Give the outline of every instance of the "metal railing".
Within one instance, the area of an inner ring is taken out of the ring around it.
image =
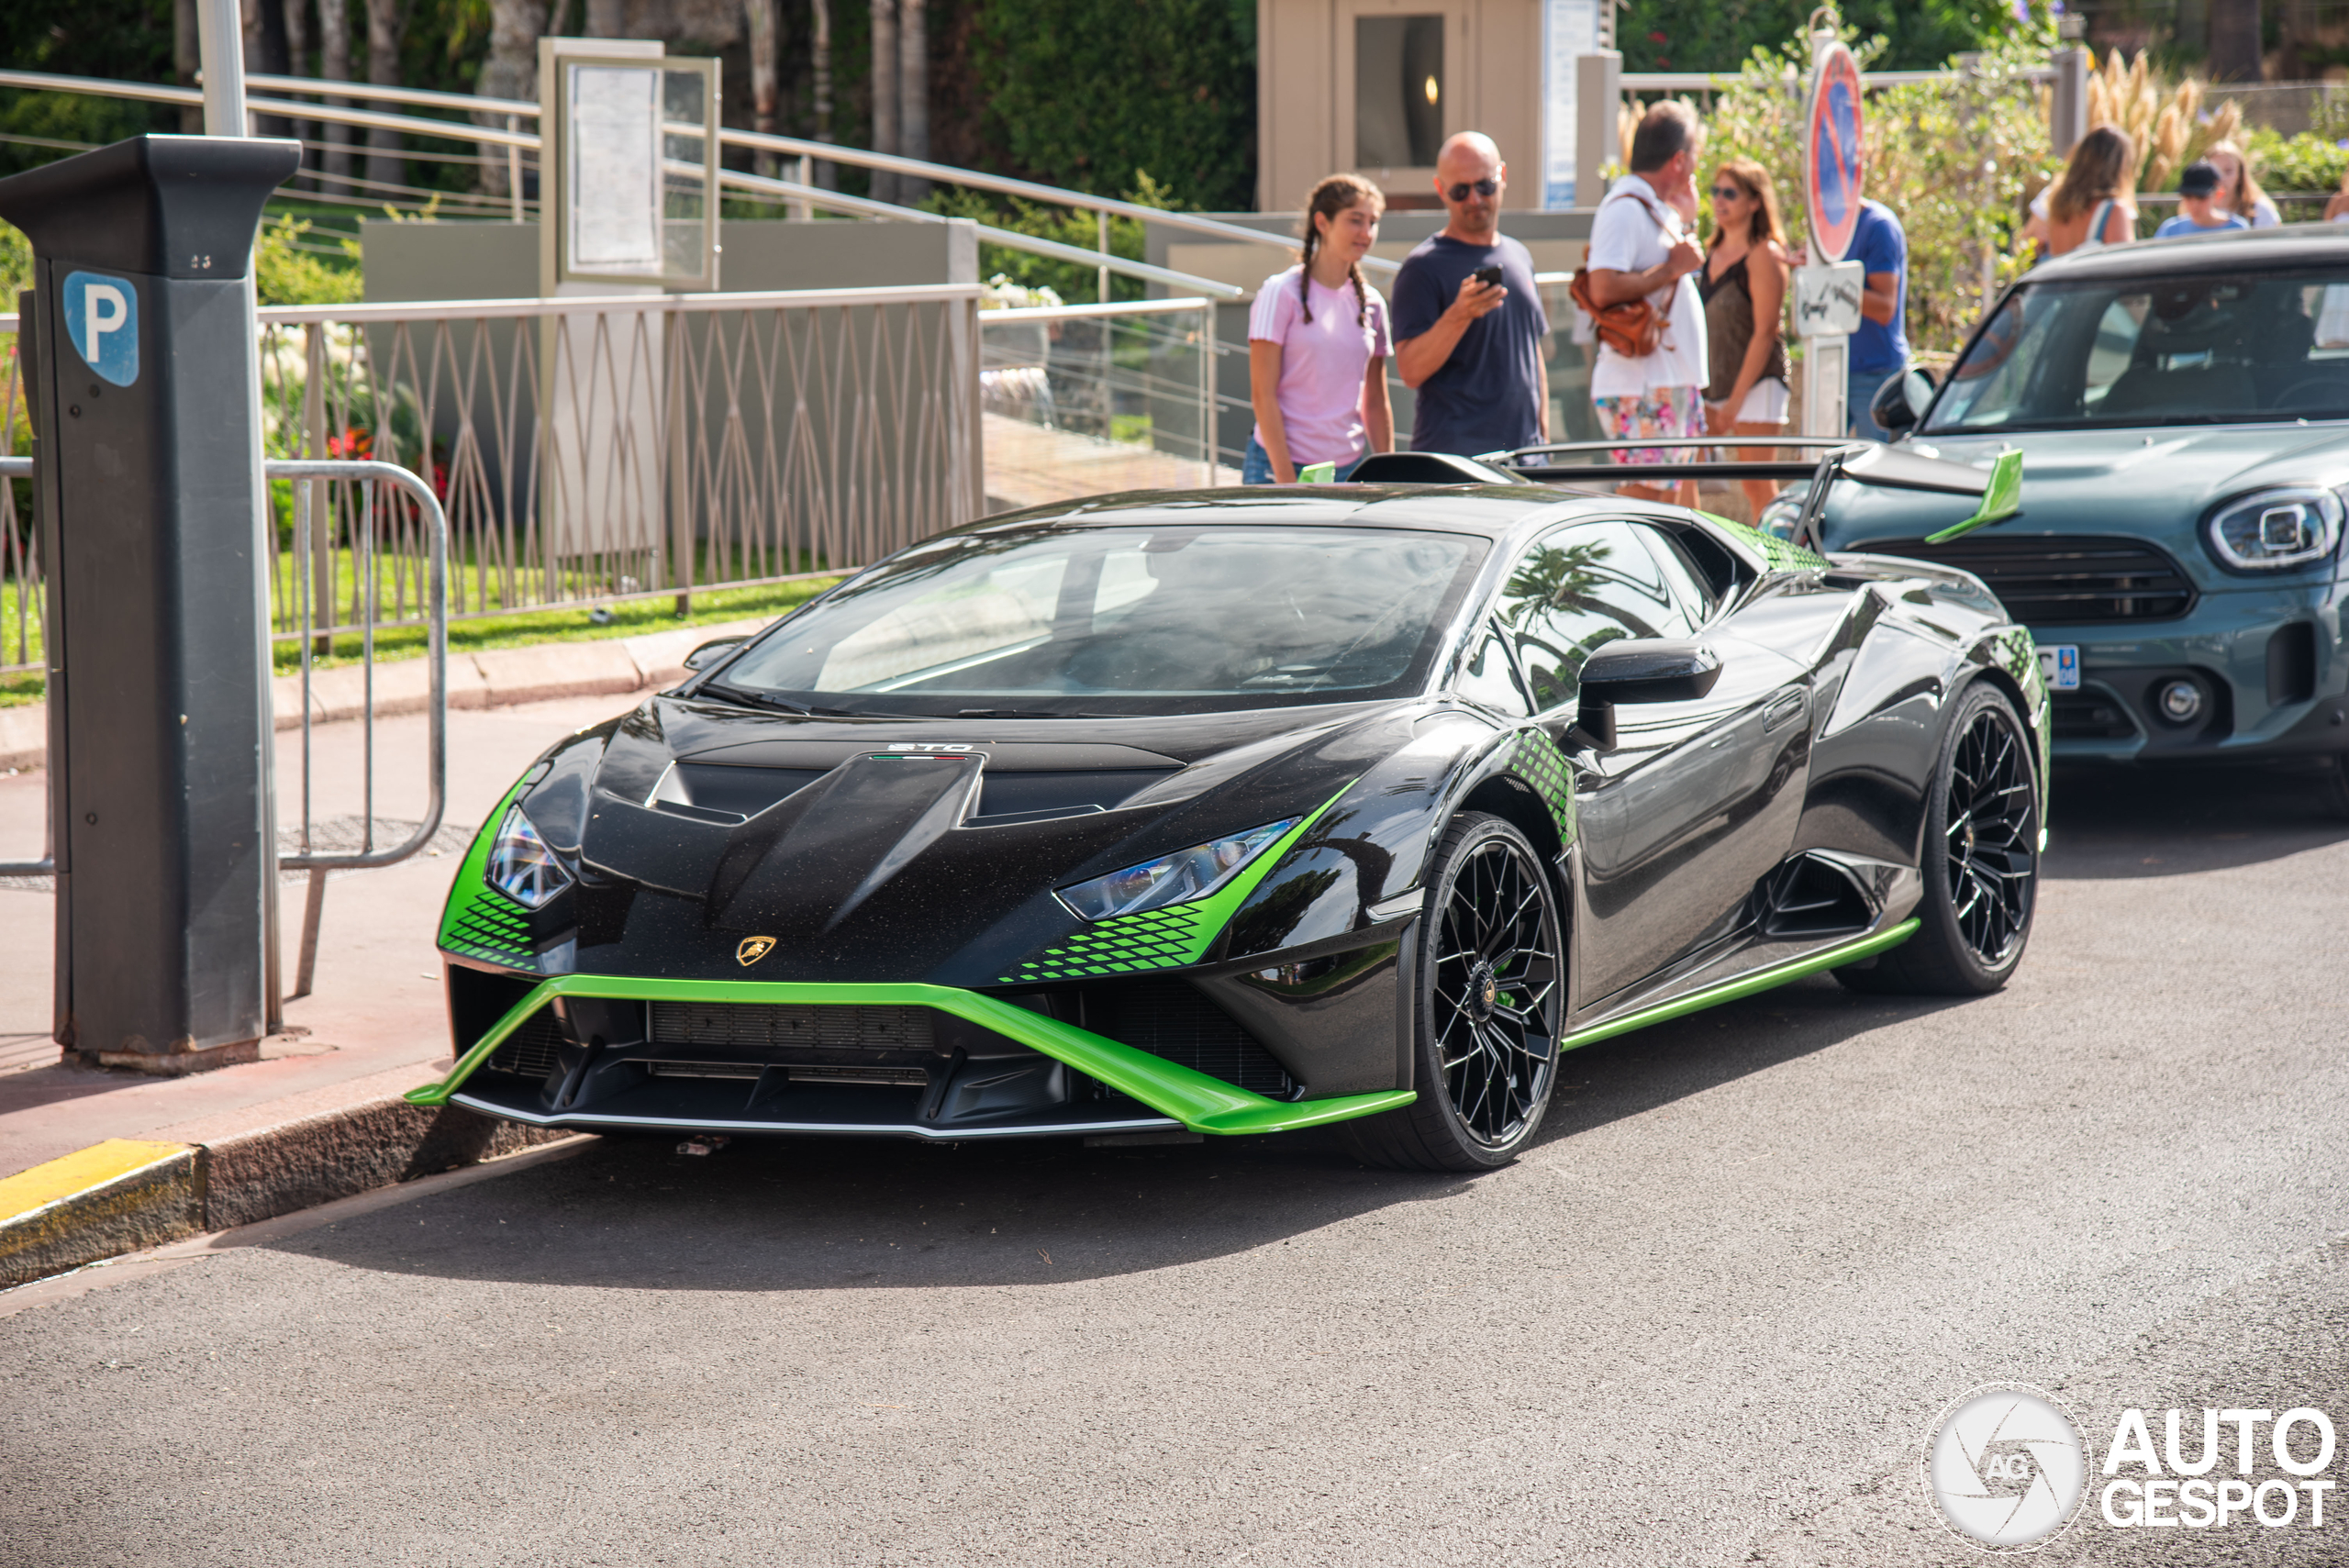
[[[790,153],[799,160],[801,179],[785,180],[729,169],[718,171],[720,185],[736,194],[786,204],[801,212],[816,209],[900,221],[944,222],[944,215],[829,190],[815,183],[813,165],[821,161],[898,173],[1095,213],[1101,217],[1122,217],[1238,241],[1294,249],[1289,239],[1211,218],[963,169],[834,144],[742,130],[721,129],[720,144],[755,151]],[[519,192],[520,153],[539,151],[540,137],[518,127],[540,113],[537,103],[295,77],[247,76],[247,83],[318,96],[317,101],[248,96],[250,114],[401,132],[405,135],[473,144],[478,153],[442,161],[507,165],[513,193]],[[1236,298],[1247,292],[1230,284],[1119,257],[1110,250],[1106,220],[1095,250],[983,224],[977,232],[988,243],[1199,294]],[[0,88],[58,92],[188,106],[203,102],[199,89],[0,69]],[[503,127],[432,118],[324,102],[326,98],[372,99],[503,117]],[[518,219],[525,211],[518,193],[500,200],[467,195],[458,204],[486,213],[507,207]],[[326,199],[381,204],[382,195],[328,195]],[[1363,265],[1374,271],[1394,271],[1400,263],[1371,257]],[[372,183],[355,176],[334,176],[356,191]],[[409,195],[440,199],[442,194],[415,190]]]
[[[454,619],[670,595],[684,608],[697,590],[762,584],[856,566],[977,515],[981,503],[975,284],[906,288],[285,307],[261,311],[264,422],[269,450],[283,457],[387,461],[424,478],[446,506],[451,535],[450,613]],[[280,541],[272,564],[275,632],[284,641],[358,626],[370,614],[383,626],[416,626],[424,613],[424,541],[404,514],[357,510],[348,493],[295,517],[295,495],[280,493]],[[355,563],[372,550],[384,569],[362,589]]]
[[[263,463],[268,480],[293,484],[295,497],[295,616],[300,650],[299,808],[295,852],[276,854],[278,869],[307,872],[307,888],[295,984],[288,995],[278,973],[276,878],[272,876],[268,929],[270,1026],[281,1027],[283,1001],[311,994],[327,879],[332,871],[384,868],[424,850],[438,832],[445,808],[447,769],[447,659],[449,528],[446,514],[431,485],[403,467],[379,461],[279,459]],[[313,732],[317,708],[314,695],[317,600],[311,595],[311,513],[332,504],[337,493],[357,492],[356,515],[372,519],[396,514],[426,544],[421,590],[427,630],[427,796],[423,817],[402,841],[379,848],[375,809],[376,631],[383,595],[376,588],[384,560],[373,527],[359,528],[355,566],[362,676],[361,842],[351,851],[324,850],[316,845]],[[274,845],[286,834],[283,810],[274,806],[273,779]]]
[[[989,309],[980,311],[981,405],[985,424],[986,495],[989,509],[1008,509],[1114,491],[1211,485],[1219,481],[1214,444],[1215,303],[1194,299]]]

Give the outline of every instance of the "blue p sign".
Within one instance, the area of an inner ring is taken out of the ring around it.
[[[136,381],[139,372],[136,286],[127,279],[78,271],[69,274],[64,282],[62,301],[67,329],[75,349],[100,378],[125,388]]]

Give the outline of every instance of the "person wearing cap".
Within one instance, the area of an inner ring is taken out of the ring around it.
[[[2221,171],[2211,162],[2197,161],[2184,170],[2178,187],[2180,213],[2161,223],[2154,238],[2165,239],[2185,235],[2246,229],[2252,226],[2242,217],[2221,205],[2220,195],[2225,182]]]

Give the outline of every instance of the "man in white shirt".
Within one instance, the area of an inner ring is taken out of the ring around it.
[[[1683,227],[1681,212],[1694,210],[1693,173],[1703,147],[1703,128],[1688,105],[1666,100],[1650,108],[1637,126],[1628,162],[1631,172],[1613,184],[1594,217],[1586,260],[1591,295],[1601,307],[1646,297],[1666,317],[1661,339],[1652,354],[1632,358],[1600,341],[1589,385],[1598,423],[1609,437],[1687,438],[1703,436],[1701,393],[1709,379],[1704,309],[1693,274],[1704,264],[1701,252]],[[1686,480],[1677,485],[1631,484],[1620,487],[1627,495],[1696,505],[1696,484]],[[1617,463],[1687,462],[1698,454],[1691,449],[1647,448],[1617,450]]]

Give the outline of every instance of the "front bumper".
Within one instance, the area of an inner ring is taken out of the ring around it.
[[[2207,592],[2186,619],[2159,625],[2034,626],[2032,632],[2041,647],[2069,644],[2079,648],[2081,684],[2076,692],[2052,692],[2055,759],[2142,762],[2304,757],[2349,751],[2349,660],[2343,657],[2340,606],[2331,595],[2283,589],[2273,591]],[[2203,708],[2186,723],[2174,722],[2162,713],[2155,696],[2170,681],[2191,679],[2203,694]]]
[[[409,1091],[406,1099],[423,1106],[451,1104],[538,1126],[586,1129],[640,1128],[697,1131],[881,1134],[937,1140],[1187,1130],[1230,1136],[1289,1131],[1384,1111],[1412,1102],[1412,1090],[1391,1090],[1298,1101],[1277,1101],[1071,1024],[980,993],[925,984],[811,984],[662,979],[573,974],[540,981],[473,1041],[444,1080]],[[784,1005],[814,1008],[922,1008],[961,1024],[974,1050],[958,1047],[929,1066],[867,1085],[794,1080],[793,1069],[761,1068],[752,1052],[729,1077],[663,1070],[709,1068],[649,1039],[562,1044],[541,1079],[483,1071],[502,1045],[557,1003]],[[1090,1099],[1072,1092],[1071,1075],[1056,1064],[1108,1092]]]

